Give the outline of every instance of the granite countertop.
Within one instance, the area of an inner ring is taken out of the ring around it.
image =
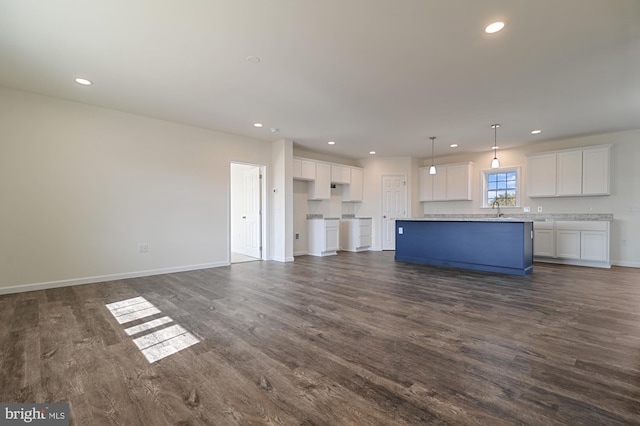
[[[534,220],[526,218],[506,217],[499,217],[495,216],[487,217],[447,217],[445,214],[441,217],[433,217],[411,218],[400,218],[395,220],[404,221],[430,221],[453,222],[513,222],[517,223],[534,222]]]
[[[511,214],[505,213],[503,217],[511,219],[525,219],[525,221],[531,221],[535,222],[542,221],[613,221],[613,214],[608,213],[586,214],[577,213],[547,214],[533,214],[529,213],[523,214]],[[430,214],[418,219],[441,220],[480,220],[484,219],[495,218],[496,214]],[[512,220],[516,222],[521,220]]]
[[[307,214],[307,220],[338,220],[341,218],[337,217],[325,217],[321,214]]]

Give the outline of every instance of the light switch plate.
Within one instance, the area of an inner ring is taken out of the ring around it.
[[[528,207],[524,207],[523,209],[524,213],[530,213],[531,210],[530,207],[526,206]]]

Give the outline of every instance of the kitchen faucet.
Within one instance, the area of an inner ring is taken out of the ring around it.
[[[500,213],[500,205],[498,200],[496,199],[495,198],[491,205],[491,208],[494,209],[497,204],[497,217],[501,217],[504,215]]]

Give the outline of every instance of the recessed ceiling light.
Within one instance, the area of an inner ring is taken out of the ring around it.
[[[539,134],[543,131],[541,130],[533,130],[532,129],[531,134],[537,135],[535,134]]]
[[[331,145],[335,145],[335,141],[329,141],[328,144]]]
[[[497,146],[493,146],[495,147],[491,147],[490,150],[491,151],[495,150],[493,149],[498,149],[501,147]]]
[[[75,78],[75,82],[82,85],[91,85],[92,83],[90,80],[82,78]]]
[[[503,29],[505,25],[504,22],[494,22],[486,27],[485,30],[486,33],[495,33]]]
[[[275,133],[279,132],[279,129],[278,128],[272,128],[269,130],[273,133]]]
[[[255,64],[260,63],[261,59],[259,57],[255,56],[249,56],[246,58],[248,62]]]
[[[450,146],[451,148],[455,148],[458,147],[458,144],[451,144]]]
[[[370,151],[369,154],[372,155],[376,154],[376,151]]]
[[[253,126],[257,128],[259,128],[263,127],[263,124],[261,123],[254,123]]]

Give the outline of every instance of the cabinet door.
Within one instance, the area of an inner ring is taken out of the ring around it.
[[[419,201],[433,201],[433,175],[429,175],[429,167],[419,168]]]
[[[447,200],[471,200],[470,164],[462,164],[460,165],[450,165],[446,167],[446,196]]]
[[[545,154],[543,155],[531,156],[528,160],[529,175],[528,188],[528,197],[549,197],[556,196],[556,154]]]
[[[582,151],[570,151],[570,152],[557,153],[557,195],[562,196],[567,196],[582,195]]]
[[[339,226],[331,226],[328,222],[325,228],[325,251],[335,251],[339,249]]]
[[[309,183],[309,199],[314,200],[319,200],[330,199],[331,191],[331,169],[329,164],[320,163],[316,163],[316,176],[315,181]]]
[[[300,159],[293,159],[292,163],[293,169],[293,177],[294,179],[298,179],[302,178],[302,174],[301,161]]]
[[[581,259],[585,260],[600,261],[604,261],[608,262],[609,259],[608,246],[609,248],[608,233],[604,231],[581,231]]]
[[[534,256],[554,257],[555,255],[554,238],[555,234],[553,229],[534,229]]]
[[[350,179],[351,171],[349,167],[347,167],[336,165],[331,165],[331,182],[339,184],[350,184]]]
[[[610,147],[599,147],[601,148],[587,149],[583,150],[583,166],[582,187],[584,195],[609,195],[609,159]]]
[[[363,170],[359,168],[350,168],[351,177],[351,181],[349,185],[343,185],[343,201],[354,202],[361,202],[363,198]]]
[[[574,230],[561,230],[556,230],[556,253],[558,258],[575,259],[580,259],[580,251],[581,247],[580,238],[580,231]]]
[[[302,159],[300,160],[301,164],[301,178],[308,180],[315,180],[316,178],[316,163],[312,161]]]
[[[442,166],[437,168],[437,172],[435,175],[431,175],[433,180],[433,201],[443,201],[447,199],[447,176],[446,167]]]

